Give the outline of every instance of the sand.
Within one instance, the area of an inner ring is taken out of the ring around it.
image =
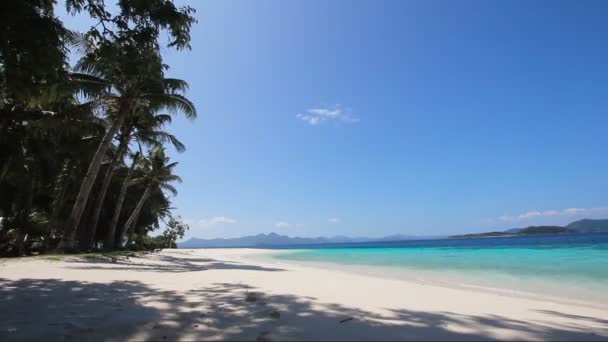
[[[608,340],[608,308],[580,303],[561,303],[542,298],[531,298],[412,282],[400,279],[389,279],[319,267],[260,261],[259,254],[274,251],[245,249],[203,249],[199,250],[165,250],[159,253],[121,259],[114,264],[104,258],[96,259],[69,258],[60,262],[38,258],[4,259],[0,260],[0,341],[50,340],[79,341],[168,340],[486,340]]]

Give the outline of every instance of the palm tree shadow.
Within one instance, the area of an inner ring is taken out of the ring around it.
[[[238,270],[261,271],[268,271],[273,272],[286,271],[286,269],[266,267],[255,265],[251,265],[233,261],[223,261],[207,258],[179,258],[168,255],[161,254],[151,257],[147,257],[146,260],[140,262],[137,257],[129,260],[120,259],[115,263],[111,263],[107,260],[100,259],[96,260],[92,259],[76,259],[66,260],[71,263],[82,264],[78,266],[70,266],[70,268],[91,270],[102,269],[122,270],[135,271],[171,273],[194,272],[212,270]],[[149,260],[155,260],[155,263],[150,263]]]
[[[0,341],[42,340],[197,340],[453,340],[488,340],[496,338],[492,332],[499,329],[510,331],[530,339],[555,340],[606,340],[597,332],[593,336],[584,318],[570,317],[575,323],[560,328],[493,315],[476,316],[442,312],[427,312],[403,309],[389,310],[382,314],[331,303],[320,303],[313,298],[282,294],[266,294],[260,289],[241,283],[219,283],[182,292],[160,290],[136,281],[104,283],[44,279],[0,280]],[[604,333],[608,330],[608,324],[603,321],[601,328]]]
[[[137,301],[141,296],[149,294],[152,290],[140,282],[129,281],[106,283],[92,283],[77,281],[62,281],[54,279],[25,279],[14,281],[0,279],[0,341],[45,340],[119,340],[134,333],[139,325],[161,318],[162,314],[159,310],[143,306]]]

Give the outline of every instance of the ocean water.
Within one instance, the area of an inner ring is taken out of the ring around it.
[[[366,272],[373,275],[395,278],[404,278],[416,281],[508,292],[531,296],[547,296],[561,299],[608,305],[608,234],[575,234],[544,236],[526,236],[494,238],[425,240],[381,243],[343,244],[308,246],[304,249],[290,249],[269,255],[276,262],[308,264],[349,271]]]

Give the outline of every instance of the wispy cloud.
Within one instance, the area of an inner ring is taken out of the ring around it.
[[[329,218],[328,221],[330,223],[336,224],[341,222],[341,219],[339,218]]]
[[[599,207],[597,208],[569,208],[561,210],[532,211],[530,211],[517,215],[503,215],[497,218],[500,221],[510,222],[515,221],[522,221],[540,218],[564,217],[587,216],[597,215],[604,214],[608,214],[608,207]]]
[[[279,221],[275,223],[275,227],[278,228],[288,228],[292,226],[293,225],[287,222],[281,221]]]
[[[205,227],[211,226],[219,224],[233,224],[237,223],[237,220],[229,217],[221,216],[217,216],[210,218],[206,219],[202,219],[198,221],[198,225]]]
[[[297,118],[311,125],[319,125],[327,122],[334,121],[338,121],[348,123],[355,123],[360,120],[352,116],[349,110],[343,108],[339,105],[337,105],[332,108],[312,108],[307,110],[303,113],[300,113],[296,115]]]

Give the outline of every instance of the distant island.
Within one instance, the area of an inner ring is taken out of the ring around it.
[[[193,238],[177,244],[179,248],[215,248],[238,247],[265,247],[288,246],[342,243],[376,242],[391,241],[418,240],[444,238],[436,236],[420,236],[398,235],[393,235],[380,238],[356,237],[341,236],[308,238],[298,237],[290,237],[285,235],[281,235],[273,232],[268,234],[261,234],[236,238],[228,238],[206,239]]]
[[[416,240],[437,239],[446,238],[446,236],[417,236],[397,234],[380,238],[338,236],[330,237],[316,237],[312,238],[296,237],[292,237],[278,234],[273,232],[268,234],[261,234],[236,238],[223,238],[209,239],[191,238],[177,244],[179,248],[223,248],[246,247],[268,247],[314,245],[347,243],[380,242]],[[516,236],[529,235],[552,234],[587,233],[598,232],[608,232],[608,219],[602,219],[598,220],[590,219],[585,219],[573,222],[564,227],[560,226],[532,226],[525,228],[515,228],[504,231],[499,231],[471,234],[467,234],[447,236],[447,238],[475,238]]]
[[[608,232],[608,219],[583,219],[570,223],[564,227],[560,226],[530,226],[526,228],[515,228],[504,231],[498,231],[482,233],[457,235],[448,236],[450,238],[474,238],[495,237],[518,236],[548,234],[546,235],[558,234],[589,233]]]

